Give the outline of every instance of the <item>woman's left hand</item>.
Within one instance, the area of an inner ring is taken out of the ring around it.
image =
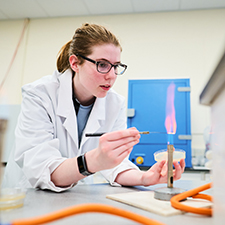
[[[160,183],[167,183],[167,164],[165,160],[154,164],[149,170],[143,173],[142,178],[142,185],[146,186],[153,185]],[[182,174],[184,171],[185,167],[185,163],[184,159],[181,159],[179,164],[177,161],[174,161],[173,164],[175,169],[173,171],[173,179],[176,180],[180,179]]]

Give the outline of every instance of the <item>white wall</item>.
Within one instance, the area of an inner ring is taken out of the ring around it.
[[[50,74],[55,70],[57,54],[63,44],[71,39],[76,28],[83,23],[88,22],[98,23],[106,26],[114,32],[120,40],[123,48],[122,61],[128,65],[128,69],[124,76],[118,77],[114,89],[121,94],[127,97],[128,89],[128,79],[169,78],[190,78],[191,84],[191,121],[193,140],[192,142],[193,148],[204,148],[203,132],[205,127],[210,124],[209,108],[199,105],[199,96],[209,78],[223,53],[225,48],[225,9],[218,10],[191,11],[181,12],[151,13],[142,14],[99,16],[46,19],[32,19],[20,47],[15,61],[4,86],[4,90],[8,98],[8,103],[13,104],[19,104],[21,101],[20,89],[23,84],[33,81],[45,75]],[[0,82],[1,82],[7,70],[22,29],[24,21],[18,20],[16,21],[0,21]]]

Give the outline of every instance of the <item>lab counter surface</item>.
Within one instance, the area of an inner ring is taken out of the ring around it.
[[[137,214],[142,215],[168,225],[180,224],[184,225],[186,224],[197,225],[202,224],[206,225],[213,224],[213,218],[211,217],[188,213],[172,216],[165,217],[128,205],[106,198],[106,195],[139,191],[154,191],[154,189],[166,185],[164,184],[156,185],[148,187],[113,187],[108,184],[105,183],[101,184],[84,185],[84,184],[77,185],[68,191],[60,193],[35,189],[27,189],[26,196],[23,207],[6,211],[0,211],[1,224],[8,223],[17,219],[28,218],[40,216],[75,205],[90,203],[97,203],[104,204],[133,212]],[[89,213],[87,214],[82,214],[76,215],[55,221],[47,224],[56,225],[69,224],[84,225],[97,225],[101,224],[114,225],[127,225],[140,224],[128,219],[112,215],[99,213]],[[179,180],[174,182],[174,186],[186,189],[187,190],[195,188],[208,183],[204,181]],[[211,189],[204,192],[211,195],[212,190]]]

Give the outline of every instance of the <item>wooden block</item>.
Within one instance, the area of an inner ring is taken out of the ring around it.
[[[158,200],[154,198],[154,192],[152,191],[140,191],[136,192],[131,192],[127,193],[115,194],[107,195],[106,198],[107,198],[127,204],[144,210],[164,216],[169,216],[178,215],[183,213],[185,212],[176,209],[172,207],[170,201],[166,201]],[[187,200],[182,202],[182,204],[183,204],[194,207],[211,207],[212,203],[206,200],[188,198]]]

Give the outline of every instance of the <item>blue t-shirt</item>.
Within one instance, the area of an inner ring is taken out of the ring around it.
[[[82,137],[82,134],[85,127],[90,113],[93,106],[93,104],[92,104],[88,106],[84,106],[80,104],[79,109],[77,115],[78,132],[79,143],[79,145]]]

